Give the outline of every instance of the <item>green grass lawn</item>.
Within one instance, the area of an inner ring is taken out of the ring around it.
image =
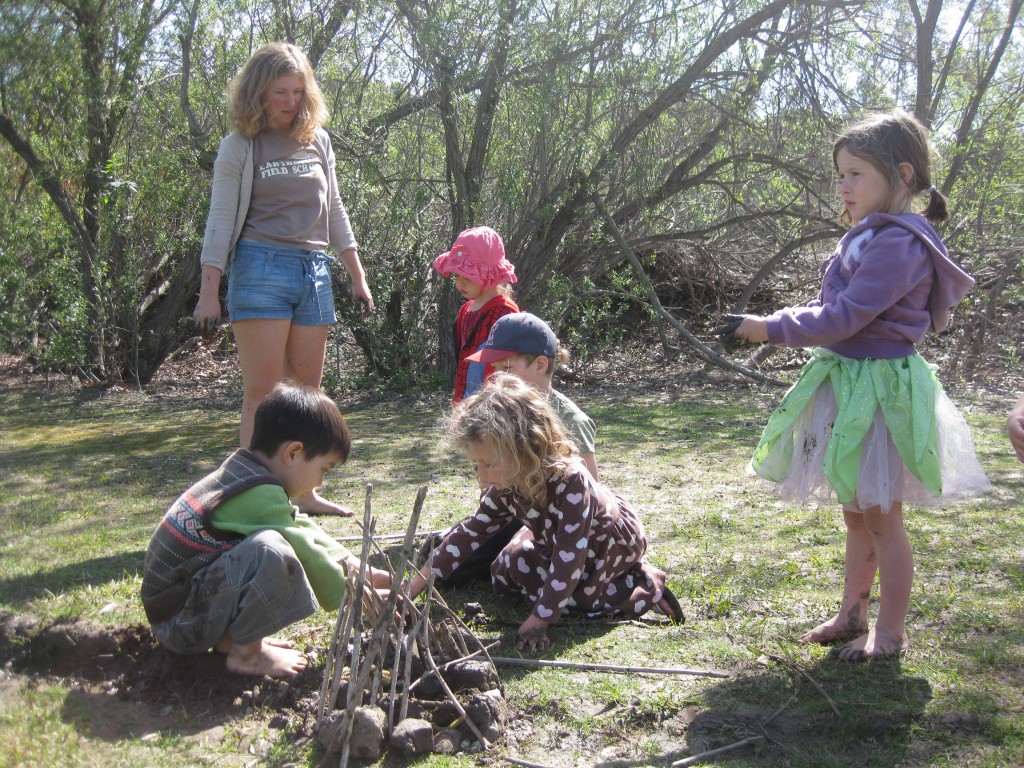
[[[598,424],[598,459],[602,477],[640,510],[649,535],[651,560],[665,570],[689,620],[681,627],[654,620],[586,623],[574,619],[550,632],[554,643],[544,658],[616,664],[710,669],[731,673],[729,679],[502,667],[501,674],[517,717],[495,753],[543,765],[668,765],[689,755],[756,736],[761,739],[705,763],[730,766],[1024,766],[1024,468],[1013,459],[1003,431],[1012,396],[956,396],[973,429],[978,454],[996,489],[981,499],[940,511],[908,510],[907,519],[917,567],[909,619],[911,649],[902,660],[855,665],[839,662],[827,648],[798,646],[791,638],[835,612],[842,584],[843,528],[838,509],[790,507],[744,470],[763,423],[780,396],[778,390],[724,384],[634,396],[569,391]],[[0,391],[0,610],[40,618],[83,617],[114,628],[145,623],[138,596],[142,559],[150,533],[173,497],[219,462],[235,443],[238,403],[232,396],[53,390],[16,384]],[[317,765],[320,748],[264,727],[264,712],[241,712],[207,733],[187,727],[189,713],[171,714],[141,735],[103,726],[94,692],[4,669],[0,678],[0,765],[129,766],[174,765]],[[373,509],[381,533],[403,533],[418,487],[430,487],[420,527],[439,528],[472,511],[476,494],[469,467],[441,438],[442,401],[394,400],[346,410],[355,443],[350,461],[327,478],[324,494],[362,510],[365,485],[373,484]],[[480,635],[501,645],[496,655],[514,655],[510,644],[526,606],[496,599],[484,588],[448,594],[450,606],[477,599],[494,620]],[[326,646],[335,615],[323,612],[296,628],[296,639]],[[431,757],[415,761],[416,766],[477,765],[476,757]],[[329,518],[322,525],[338,537],[357,534],[354,521]],[[107,702],[104,720],[133,715]],[[404,765],[388,757],[380,765]]]

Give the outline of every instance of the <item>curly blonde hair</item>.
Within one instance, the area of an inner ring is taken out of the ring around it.
[[[564,475],[575,463],[579,451],[568,435],[560,419],[551,408],[542,393],[514,375],[497,373],[477,393],[456,405],[449,426],[449,437],[463,448],[472,443],[492,444],[502,458],[509,457],[514,459],[517,474],[525,485],[515,489],[538,505],[547,505],[547,480],[554,475]]]
[[[298,76],[303,80],[304,92],[301,106],[290,131],[291,136],[301,142],[311,142],[316,130],[327,122],[328,114],[324,97],[316,81],[312,67],[306,55],[297,47],[288,43],[276,42],[263,45],[252,54],[241,71],[231,82],[228,89],[229,119],[234,128],[249,139],[267,128],[265,112],[264,95],[273,82],[282,77]]]

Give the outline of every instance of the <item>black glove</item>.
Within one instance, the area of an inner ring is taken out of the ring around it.
[[[716,336],[726,352],[731,352],[741,345],[748,343],[745,339],[736,335],[736,331],[743,321],[744,316],[726,313],[722,316],[730,321],[711,330],[713,334]]]

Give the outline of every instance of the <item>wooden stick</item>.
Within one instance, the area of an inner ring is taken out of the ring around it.
[[[390,635],[387,630],[393,626],[396,606],[399,595],[398,590],[391,589],[385,601],[366,646],[366,651],[361,661],[357,679],[355,662],[351,665],[352,670],[349,693],[349,709],[354,711],[353,696],[354,692],[361,700],[363,691],[372,673],[375,681],[371,688],[374,693],[377,689],[376,681],[379,677],[377,661],[384,658],[383,644]],[[407,532],[406,545],[403,549],[399,567],[400,572],[404,571],[407,560],[407,554],[412,548],[412,535],[422,509],[427,487],[423,486],[419,490],[410,523],[410,532]],[[340,768],[347,766],[347,762],[352,721],[348,718],[343,753],[343,761]],[[363,527],[369,536],[364,543],[364,555],[368,555],[369,538],[373,535],[373,523],[369,522]],[[360,582],[364,582],[365,558],[360,573]]]
[[[542,764],[525,761],[515,758],[504,756],[502,756],[501,759],[514,765],[522,766],[525,768],[549,768],[549,766]]]
[[[361,653],[361,635],[362,597],[366,574],[366,563],[368,558],[369,542],[374,532],[375,525],[372,516],[372,484],[367,484],[363,521],[364,539],[360,559],[360,566],[356,581],[356,588],[353,593],[353,650],[350,666],[349,683],[345,714],[338,730],[339,735],[332,747],[341,746],[341,755],[339,761],[339,768],[347,768],[350,755],[350,741],[354,720],[354,712],[362,697],[363,687],[366,681],[361,668],[357,681],[357,662]]]
[[[436,676],[439,683],[447,698],[455,707],[463,721],[478,739],[486,750],[491,750],[493,746],[480,731],[450,688],[440,673],[428,646],[425,653],[427,664]]]
[[[393,541],[404,540],[407,534],[394,534],[384,535],[382,534],[371,537],[374,542],[381,541]],[[362,541],[364,537],[362,536],[345,536],[341,537],[334,537],[335,542],[344,543],[358,541]],[[425,532],[417,535],[425,535],[433,532]]]
[[[549,660],[494,656],[490,659],[496,664],[503,664],[513,666],[540,667],[556,667],[589,670],[630,673],[673,674],[700,676],[718,678],[731,678],[732,674],[703,670],[676,668],[661,668],[629,666]]]
[[[670,768],[683,768],[703,761],[710,757],[747,746],[748,745],[759,741],[764,740],[765,736],[752,736],[730,745],[700,753],[696,755],[671,763]]]

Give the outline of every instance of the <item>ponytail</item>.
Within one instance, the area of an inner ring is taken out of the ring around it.
[[[929,221],[936,222],[946,221],[949,217],[947,198],[933,185],[924,191],[928,193],[929,197],[928,206],[921,212]]]

